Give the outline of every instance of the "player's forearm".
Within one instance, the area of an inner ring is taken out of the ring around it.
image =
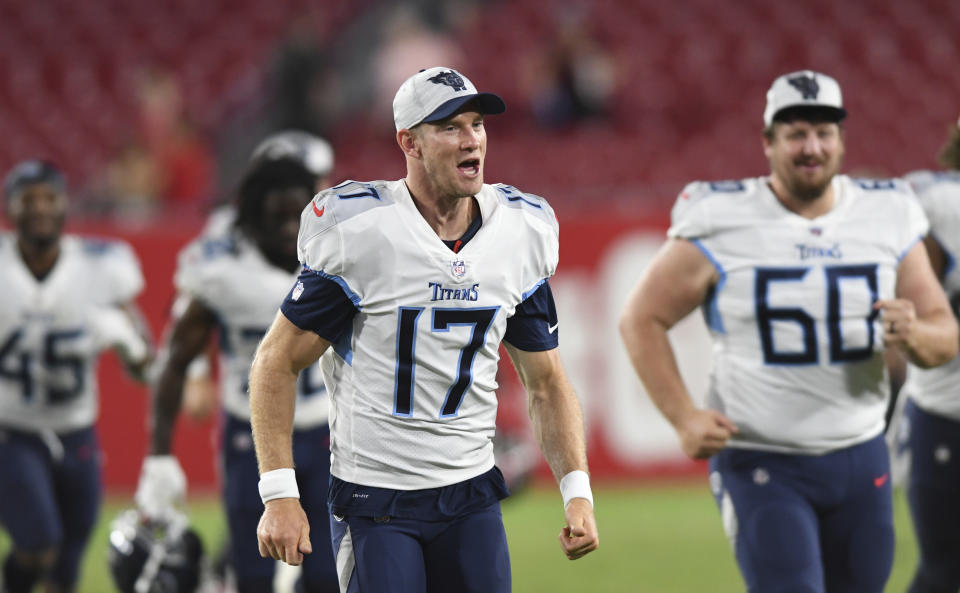
[[[250,399],[251,423],[260,474],[276,469],[293,467],[292,444],[292,432],[295,403],[297,374],[288,367],[279,363],[261,348],[252,366],[250,377]]]
[[[185,365],[180,365],[169,363],[164,364],[153,394],[152,434],[151,445],[152,455],[167,455],[171,453],[173,429],[181,406],[185,373]]]
[[[695,408],[694,404],[681,378],[673,350],[667,335],[667,328],[655,319],[626,316],[620,322],[620,333],[631,361],[649,396],[663,416],[675,427],[679,426],[683,417]]]
[[[957,355],[959,343],[957,321],[949,311],[940,311],[917,320],[913,330],[914,338],[906,349],[907,355],[912,363],[921,368],[929,368],[941,365],[953,359]]]
[[[557,480],[573,470],[588,471],[583,423],[581,409],[576,394],[564,378],[554,384],[530,389],[529,398],[529,411],[534,431],[548,465]]]

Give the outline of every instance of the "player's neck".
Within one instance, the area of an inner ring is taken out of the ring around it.
[[[18,238],[17,245],[19,252],[26,266],[37,280],[43,280],[48,275],[55,265],[60,253],[60,245],[58,240],[50,244],[33,243],[25,240],[22,238]]]
[[[442,240],[454,240],[460,238],[467,230],[472,222],[480,214],[479,205],[475,197],[449,198],[437,197],[433,199],[424,198],[430,192],[417,191],[410,182],[406,181],[408,190],[414,203],[421,215]]]
[[[835,202],[835,196],[832,183],[828,184],[820,195],[802,197],[795,195],[775,176],[771,176],[768,184],[775,197],[786,209],[804,218],[813,219],[824,215],[831,211]]]

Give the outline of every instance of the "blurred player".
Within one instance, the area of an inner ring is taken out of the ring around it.
[[[250,429],[247,378],[255,350],[299,270],[296,243],[300,212],[313,195],[318,179],[297,158],[254,159],[239,188],[234,228],[224,236],[202,237],[181,254],[176,279],[178,292],[186,301],[171,331],[155,388],[152,454],[145,459],[136,501],[146,515],[162,517],[184,495],[185,481],[177,459],[170,454],[173,424],[179,410],[186,371],[191,361],[204,351],[212,335],[220,333],[221,403],[225,412],[222,447],[224,478],[223,493],[230,534],[230,560],[240,593],[272,591],[275,562],[260,557],[254,538],[262,506],[254,487],[258,476]],[[307,511],[319,524],[327,521],[326,499],[329,471],[329,458],[327,418],[329,404],[317,367],[303,369],[297,384],[297,406],[293,437],[297,465],[305,470],[300,481]],[[301,579],[303,592],[337,591],[337,582],[330,548],[321,551],[305,563]]]
[[[100,452],[95,427],[98,409],[95,361],[104,348],[115,347],[132,373],[141,381],[150,355],[149,341],[133,301],[144,285],[139,263],[129,245],[118,241],[95,240],[62,234],[67,210],[66,181],[60,169],[45,161],[23,161],[10,171],[4,183],[5,211],[16,232],[0,234],[0,466],[0,521],[14,542],[3,564],[3,592],[26,593],[42,580],[50,592],[69,592],[75,590],[82,555],[96,520],[101,499]]]
[[[333,148],[322,138],[300,130],[286,130],[271,135],[259,143],[252,152],[250,162],[290,158],[298,161],[316,178],[315,193],[331,186],[334,157]],[[183,393],[183,408],[185,413],[194,418],[205,418],[216,406],[216,389],[211,375],[212,365],[207,354],[194,360],[189,367]],[[232,202],[213,209],[201,233],[201,237],[212,238],[223,238],[231,232],[236,215],[236,210]]]
[[[903,180],[855,180],[839,174],[844,152],[842,121],[846,114],[837,82],[829,76],[804,70],[777,78],[768,92],[762,144],[771,169],[770,177],[687,185],[676,202],[668,240],[629,297],[619,326],[629,355],[651,398],[677,431],[684,451],[692,458],[710,458],[710,483],[749,592],[783,591],[864,593],[882,591],[892,565],[894,540],[888,454],[882,433],[889,389],[883,361],[883,348],[900,348],[913,363],[926,368],[944,363],[957,354],[957,326],[931,268],[921,239],[928,223]],[[681,381],[666,330],[701,305],[714,340],[714,364],[706,408],[697,407]]]
[[[919,548],[919,564],[908,593],[956,593],[960,588],[960,510],[957,506],[960,493],[960,357],[955,357],[950,363],[934,369],[910,368],[907,383],[902,393],[907,397],[900,434],[906,446],[910,467],[907,477],[907,495]],[[960,270],[956,264],[960,256],[960,120],[940,155],[941,163],[951,171],[940,172],[917,172],[908,176],[931,223],[930,231],[924,241],[934,271],[950,298],[954,314],[960,317]]]
[[[546,458],[562,487],[567,525],[559,538],[567,557],[577,559],[598,546],[579,404],[562,367],[558,351],[556,312],[547,280],[555,271],[558,254],[558,224],[547,202],[509,186],[483,184],[486,137],[483,114],[501,113],[506,108],[498,96],[480,92],[458,72],[437,66],[414,75],[401,86],[393,103],[397,140],[406,157],[407,177],[398,181],[346,182],[318,195],[302,214],[298,251],[305,268],[260,347],[251,372],[251,412],[261,476],[260,493],[267,505],[258,530],[261,553],[296,565],[311,550],[311,528],[299,505],[289,438],[296,373],[319,358],[331,396],[331,520],[341,592],[510,591],[510,567],[499,503],[508,493],[493,458],[498,350],[502,340],[530,396],[530,414]]]

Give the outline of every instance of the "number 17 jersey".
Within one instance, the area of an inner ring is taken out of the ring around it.
[[[494,464],[492,442],[497,408],[496,379],[500,344],[506,334],[513,340],[507,320],[555,272],[558,256],[558,226],[550,206],[540,197],[526,195],[509,186],[484,185],[476,197],[483,225],[457,253],[446,245],[421,215],[402,181],[364,183],[348,182],[318,195],[302,215],[299,242],[301,260],[314,275],[336,282],[357,308],[346,332],[342,332],[320,362],[331,400],[331,474],[353,484],[404,490],[435,488],[461,482],[487,472]],[[302,277],[282,309],[296,323],[298,311],[323,308],[309,277]],[[544,317],[541,330],[547,334],[549,321]]]
[[[881,433],[889,390],[883,358],[883,329],[875,301],[894,298],[897,270],[901,258],[926,233],[927,221],[909,187],[901,180],[854,180],[840,174],[832,180],[835,202],[830,212],[810,220],[787,210],[772,192],[766,178],[717,183],[692,183],[683,190],[674,207],[669,237],[691,240],[715,266],[720,277],[702,308],[715,345],[707,405],[727,415],[740,429],[729,446],[793,453],[819,454],[863,442]]]

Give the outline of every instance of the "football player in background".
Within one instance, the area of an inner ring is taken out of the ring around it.
[[[188,365],[205,350],[213,334],[220,333],[221,404],[225,412],[222,440],[223,494],[230,535],[230,560],[239,593],[273,591],[274,561],[260,557],[255,540],[256,527],[263,507],[254,487],[258,476],[250,428],[247,378],[254,352],[300,268],[297,258],[296,242],[300,213],[316,191],[317,177],[298,158],[254,158],[240,185],[232,231],[200,238],[181,254],[175,281],[181,300],[163,356],[154,391],[152,450],[144,462],[136,497],[138,505],[147,516],[160,517],[184,497],[185,479],[176,458],[171,453],[172,430],[180,405]],[[299,374],[293,435],[294,455],[301,472],[299,486],[304,493],[304,506],[320,528],[327,523],[326,497],[329,471],[328,399],[317,367],[308,367]],[[304,566],[300,579],[303,592],[338,591],[331,548],[320,549]]]
[[[96,362],[103,349],[115,348],[134,377],[142,381],[151,355],[150,340],[134,301],[144,284],[139,262],[127,243],[62,234],[68,205],[65,176],[54,164],[35,160],[20,162],[8,174],[4,184],[5,212],[15,231],[0,234],[0,464],[0,522],[12,538],[12,549],[3,562],[3,592],[28,593],[41,581],[51,593],[75,591],[81,559],[98,514],[101,497],[100,452],[95,426],[98,409]]]
[[[331,186],[334,157],[333,149],[327,141],[315,135],[299,130],[286,130],[270,135],[259,143],[252,152],[250,162],[288,158],[299,161],[316,178],[315,193]],[[212,374],[212,366],[210,358],[214,353],[208,350],[204,356],[200,356],[192,362],[188,369],[183,395],[183,410],[188,416],[203,420],[216,406],[217,396]],[[235,205],[231,202],[214,209],[210,214],[200,236],[207,238],[223,238],[231,232],[236,216]]]
[[[960,497],[960,385],[960,357],[955,357],[948,364],[932,369],[910,366],[902,395],[907,397],[898,435],[908,455],[909,470],[906,481],[907,496],[919,549],[919,563],[908,593],[954,593],[960,589],[960,511],[956,506]],[[960,268],[956,265],[960,257],[960,121],[958,121],[940,155],[940,162],[949,170],[937,172],[921,171],[906,176],[913,186],[930,221],[930,231],[923,240],[935,274],[947,292],[955,316],[960,316]]]
[[[509,559],[499,503],[508,493],[493,458],[498,350],[502,340],[529,394],[532,422],[546,458],[561,487],[566,523],[559,538],[565,554],[575,560],[598,546],[579,403],[559,360],[556,312],[547,279],[554,274],[558,257],[558,224],[548,202],[509,186],[483,184],[486,137],[484,115],[504,112],[504,102],[494,94],[478,93],[471,82],[452,69],[436,67],[416,73],[401,85],[392,104],[398,142],[406,157],[407,178],[395,181],[345,182],[318,195],[302,214],[298,245],[303,271],[258,350],[251,372],[251,417],[261,474],[259,488],[266,507],[257,532],[261,553],[295,565],[313,550],[311,531],[320,527],[301,511],[294,462],[289,439],[297,374],[320,358],[331,401],[331,523],[341,591],[416,593],[439,590],[492,593],[511,590]]]
[[[944,364],[958,353],[958,329],[931,267],[922,240],[929,224],[904,180],[855,180],[839,173],[845,149],[841,122],[846,115],[837,81],[823,74],[803,70],[776,78],[768,93],[764,118],[763,149],[772,169],[768,177],[716,183],[695,182],[684,189],[673,208],[669,238],[629,296],[619,326],[632,362],[651,398],[677,431],[684,452],[692,458],[710,458],[710,483],[748,591],[875,592],[883,590],[892,565],[894,538],[888,452],[882,433],[889,390],[883,358],[885,348],[900,348],[911,362],[924,368]],[[696,404],[681,381],[666,330],[701,305],[714,339],[713,370],[705,407]]]

